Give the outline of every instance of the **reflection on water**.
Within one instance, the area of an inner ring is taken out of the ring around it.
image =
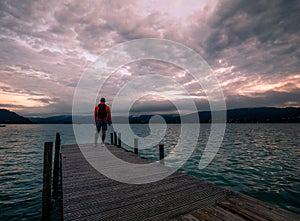
[[[197,153],[187,162],[183,168],[187,172],[221,186],[256,197],[260,199],[280,206],[298,213],[300,213],[300,154],[299,143],[300,127],[296,124],[252,124],[228,124],[224,140],[221,148],[211,164],[205,170],[198,170],[195,165],[201,156]],[[205,136],[199,139],[199,149],[205,145]],[[207,125],[206,130],[209,131],[209,126]]]
[[[222,146],[214,159],[209,166],[202,170],[198,169],[199,160],[206,145],[210,132],[210,124],[201,124],[197,145],[188,161],[183,164],[182,171],[216,184],[260,199],[300,214],[300,155],[299,142],[300,128],[298,124],[228,124]],[[43,143],[47,141],[54,141],[56,132],[61,132],[62,144],[71,144],[75,142],[72,125],[8,125],[4,128],[0,128],[0,220],[18,220],[22,219],[33,220],[39,220],[41,215],[42,173]],[[151,129],[146,125],[131,125],[132,130],[139,138],[140,151],[141,155],[158,161],[158,142],[165,143],[165,153],[168,157],[167,165],[176,165],[190,150],[195,138],[190,136],[193,126],[188,127],[187,131],[181,131],[180,126],[172,124],[165,128],[155,128],[155,124]],[[82,132],[79,139],[81,143],[92,143],[95,129],[93,125],[80,125]],[[175,149],[181,133],[184,133],[185,141],[185,151],[181,152]],[[151,132],[160,136],[155,140],[146,138]],[[127,148],[132,150],[133,138],[130,142]],[[126,131],[122,131],[122,138],[126,138]],[[110,142],[110,136],[107,136],[107,142]],[[107,134],[113,130],[112,126]]]
[[[0,128],[0,220],[40,220],[41,216],[42,177],[43,161],[43,143],[46,141],[54,141],[56,132],[62,132],[63,140],[70,139],[74,140],[74,135],[72,139],[72,125],[6,125],[6,128]]]

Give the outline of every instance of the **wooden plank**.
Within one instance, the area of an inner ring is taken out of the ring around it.
[[[177,171],[165,179],[156,182],[139,185],[128,184],[115,181],[101,174],[88,163],[76,145],[62,146],[62,173],[63,207],[64,220],[164,220],[189,220],[193,221],[200,220],[235,220],[239,221],[248,220],[259,220],[264,221],[266,217],[270,218],[278,217],[273,220],[280,220],[284,217],[287,221],[293,215],[278,210],[256,211],[258,207],[253,205],[257,202],[243,196],[213,185],[199,179]],[[135,163],[150,163],[152,161],[138,157],[136,154],[129,152],[121,148],[117,148],[111,145],[107,145],[107,148],[117,157],[128,162]],[[111,170],[116,170],[122,165],[115,162],[107,162],[104,169]],[[94,151],[100,152],[105,150],[100,147],[91,148],[91,144],[86,144],[81,147],[87,148],[92,157]],[[160,174],[159,171],[152,174],[142,175],[140,177],[150,179]],[[258,206],[265,209],[270,207],[259,201]]]
[[[202,209],[197,210],[185,215],[176,218],[174,221],[183,219],[187,216],[188,217],[193,217],[199,220],[236,220],[240,221],[245,220],[266,221],[266,220],[270,221],[274,220],[275,221],[293,220],[295,221],[300,220],[300,216],[296,214],[284,210],[280,208],[274,207],[263,202],[253,198],[245,195],[231,192],[233,194],[229,194],[227,199],[208,208]]]
[[[211,216],[214,217],[218,218],[222,220],[242,221],[248,220],[249,219],[245,219],[243,216],[239,216],[239,214],[234,213],[230,212],[232,211],[226,210],[216,205],[215,205],[211,207],[203,210],[201,211],[205,212]],[[258,219],[256,220],[258,221]]]
[[[100,213],[98,208],[90,208],[89,214],[93,214],[88,217],[88,221],[89,220],[167,220],[173,216],[178,215],[196,208],[203,207],[209,205],[209,203],[213,204],[216,202],[209,202],[214,196],[210,195],[205,198],[197,196],[197,194],[187,193],[186,192],[175,196],[169,196],[169,199],[163,198],[151,198],[146,201],[140,201],[142,202],[126,205],[122,205],[109,210],[106,210]],[[84,217],[85,220],[87,217]],[[177,200],[180,199],[180,201]]]
[[[296,214],[286,211],[278,207],[272,206],[267,203],[261,201],[245,195],[243,194],[233,194],[228,200],[221,203],[220,202],[220,206],[224,206],[223,207],[233,211],[233,212],[241,214],[246,217],[253,220],[288,220],[300,220],[300,216]]]
[[[69,145],[67,154],[62,147],[63,159],[63,184],[64,214],[65,220],[70,220],[79,218],[100,219],[115,219],[116,213],[123,220],[128,218],[140,220],[149,217],[154,217],[163,214],[168,217],[172,216],[167,212],[171,210],[173,214],[180,214],[184,211],[189,211],[197,205],[204,204],[208,204],[207,198],[220,201],[219,197],[225,197],[223,190],[218,192],[213,185],[209,185],[203,181],[187,175],[177,172],[165,179],[158,182],[141,185],[135,185],[123,184],[109,179],[96,171],[88,164],[80,161],[85,161],[84,157],[78,151],[72,151]],[[126,157],[128,161],[139,162],[151,162],[151,161],[140,158],[134,154],[125,151],[119,148],[114,148],[113,153],[118,156],[122,157]],[[125,211],[131,210],[138,211],[138,214],[133,213],[129,216]],[[111,165],[113,168],[117,165]],[[92,177],[89,173],[93,173]]]
[[[190,214],[188,214],[186,215],[169,220],[171,221],[199,221],[199,219]],[[201,220],[204,220],[205,221],[206,219],[205,220],[203,216]],[[220,221],[222,220],[218,220],[216,221]]]
[[[191,213],[191,214],[184,215],[180,217],[172,219],[171,221],[182,221],[180,220],[189,221],[224,221],[225,219],[220,218],[216,216],[210,212],[204,209],[202,209]]]
[[[110,205],[116,205],[119,201],[123,201],[123,206],[138,203],[142,203],[152,199],[155,192],[155,198],[163,198],[161,199],[172,201],[176,195],[180,197],[183,195],[193,193],[192,189],[193,190],[200,185],[190,184],[190,186],[176,185],[171,190],[170,186],[167,186],[167,192],[162,185],[156,185],[161,188],[156,188],[150,187],[146,190],[144,185],[140,187],[140,190],[136,190],[132,191],[129,187],[127,191],[122,190],[122,191],[114,192],[118,194],[117,195],[111,192],[105,190],[97,195],[93,193],[89,196],[85,194],[86,200],[81,202],[84,206],[89,205],[89,209],[92,205],[87,201],[93,201],[92,203],[95,207],[99,206],[103,209],[106,205],[109,207],[105,209],[112,209]],[[198,196],[200,191],[203,191],[203,197],[208,193],[206,189],[201,187],[198,191]],[[120,192],[123,194],[119,197],[118,195]],[[93,198],[100,199],[99,202]],[[80,203],[78,202],[74,201],[71,203]],[[74,209],[77,210],[77,208]],[[82,198],[83,200],[83,195]]]

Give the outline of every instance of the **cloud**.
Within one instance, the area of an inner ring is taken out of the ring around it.
[[[300,5],[299,1],[261,1],[257,2],[245,1],[221,1],[216,11],[216,15],[211,17],[209,21],[212,30],[209,36],[206,40],[206,49],[207,54],[220,57],[236,67],[240,70],[247,72],[262,74],[271,74],[275,73],[288,74],[295,74],[299,68],[299,62],[300,52],[297,46],[300,42],[298,24],[300,17],[299,13]]]
[[[258,107],[267,107],[265,106],[275,107],[298,106],[299,106],[300,100],[299,102],[299,97],[300,89],[295,89],[289,92],[285,92],[273,91],[271,90],[264,93],[258,93],[251,95],[253,96],[237,95],[231,95],[227,97],[227,101],[226,101],[230,107],[235,108],[242,108],[251,106]]]
[[[0,62],[1,86],[0,95],[7,98],[8,94],[26,102],[35,102],[42,105],[34,107],[30,105],[23,109],[23,104],[14,104],[23,114],[71,113],[73,92],[81,76],[90,64],[96,60],[99,55],[120,43],[141,38],[158,38],[171,40],[184,44],[199,53],[210,65],[224,91],[228,108],[243,106],[247,107],[264,105],[269,106],[300,106],[300,102],[296,96],[299,92],[300,44],[299,13],[300,5],[299,1],[285,1],[281,0],[267,1],[248,1],[230,0],[198,1],[194,0],[184,1],[133,1],[129,0],[119,1],[97,0],[73,1],[10,0],[0,2]],[[100,92],[105,94],[112,101],[118,90],[137,76],[160,74],[168,77],[184,87],[195,101],[199,108],[208,108],[203,90],[189,73],[171,64],[151,61],[139,61],[127,65],[112,75]],[[171,92],[180,99],[182,95],[173,84],[168,84],[156,90]],[[9,107],[8,103],[3,100],[0,104]],[[150,44],[147,50],[155,50]],[[170,56],[177,51],[170,50]],[[149,96],[148,103],[153,103]],[[171,107],[167,103],[162,106]]]

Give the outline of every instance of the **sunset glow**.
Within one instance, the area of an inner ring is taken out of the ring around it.
[[[38,101],[44,97],[39,96],[35,96],[23,94],[4,93],[3,92],[0,96],[1,103],[2,102],[3,102],[2,104],[5,108],[5,104],[10,104],[17,107],[17,106],[21,106],[18,108],[17,109],[29,107],[44,107],[48,105],[48,103],[46,104],[40,101]],[[7,105],[10,110],[9,106],[11,105]]]
[[[119,44],[127,41],[144,38],[153,38],[166,39],[185,45],[198,53],[212,69],[224,93],[228,109],[244,107],[274,106],[279,107],[300,106],[300,66],[299,55],[300,35],[298,26],[300,3],[296,1],[270,1],[257,3],[252,1],[224,1],[172,0],[160,1],[156,0],[144,1],[100,1],[96,0],[78,1],[36,1],[2,1],[0,9],[0,72],[1,76],[0,93],[0,108],[15,110],[22,115],[29,116],[40,114],[48,115],[64,113],[71,113],[73,93],[82,75],[87,69],[102,53]],[[138,61],[120,68],[107,82],[103,89],[108,102],[112,102],[116,93],[125,83],[143,75],[160,74],[167,77],[181,85],[188,91],[189,95],[184,94],[172,84],[166,85],[160,91],[175,99],[184,99],[188,96],[195,101],[199,110],[208,110],[206,96],[199,84],[188,72],[172,64],[150,61]],[[143,102],[152,102],[153,96],[146,97]]]

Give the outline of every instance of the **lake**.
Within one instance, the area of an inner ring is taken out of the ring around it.
[[[191,156],[183,165],[180,170],[187,173],[223,187],[252,196],[269,203],[300,214],[300,129],[299,124],[227,124],[224,138],[219,151],[210,164],[205,169],[199,169],[198,164],[210,133],[210,124],[201,124],[199,136],[196,147]],[[41,209],[43,154],[43,143],[47,141],[54,141],[56,132],[61,133],[62,145],[76,143],[72,125],[51,125],[9,125],[0,128],[0,220],[41,220]],[[147,125],[131,125],[132,130],[141,140],[146,139],[145,144],[149,145],[140,151],[141,155],[154,160],[158,159],[157,139],[152,141],[146,138],[151,132]],[[181,132],[180,125],[172,124],[167,127],[165,135],[160,142],[164,143],[167,155],[181,160],[180,153],[173,152]],[[94,125],[80,125],[84,127],[86,133],[84,142],[93,142]],[[184,135],[189,141],[189,133]],[[126,148],[133,149],[127,145],[123,144]],[[110,127],[109,133],[114,128]],[[106,142],[110,141],[109,135]],[[155,132],[161,136],[160,132]]]

